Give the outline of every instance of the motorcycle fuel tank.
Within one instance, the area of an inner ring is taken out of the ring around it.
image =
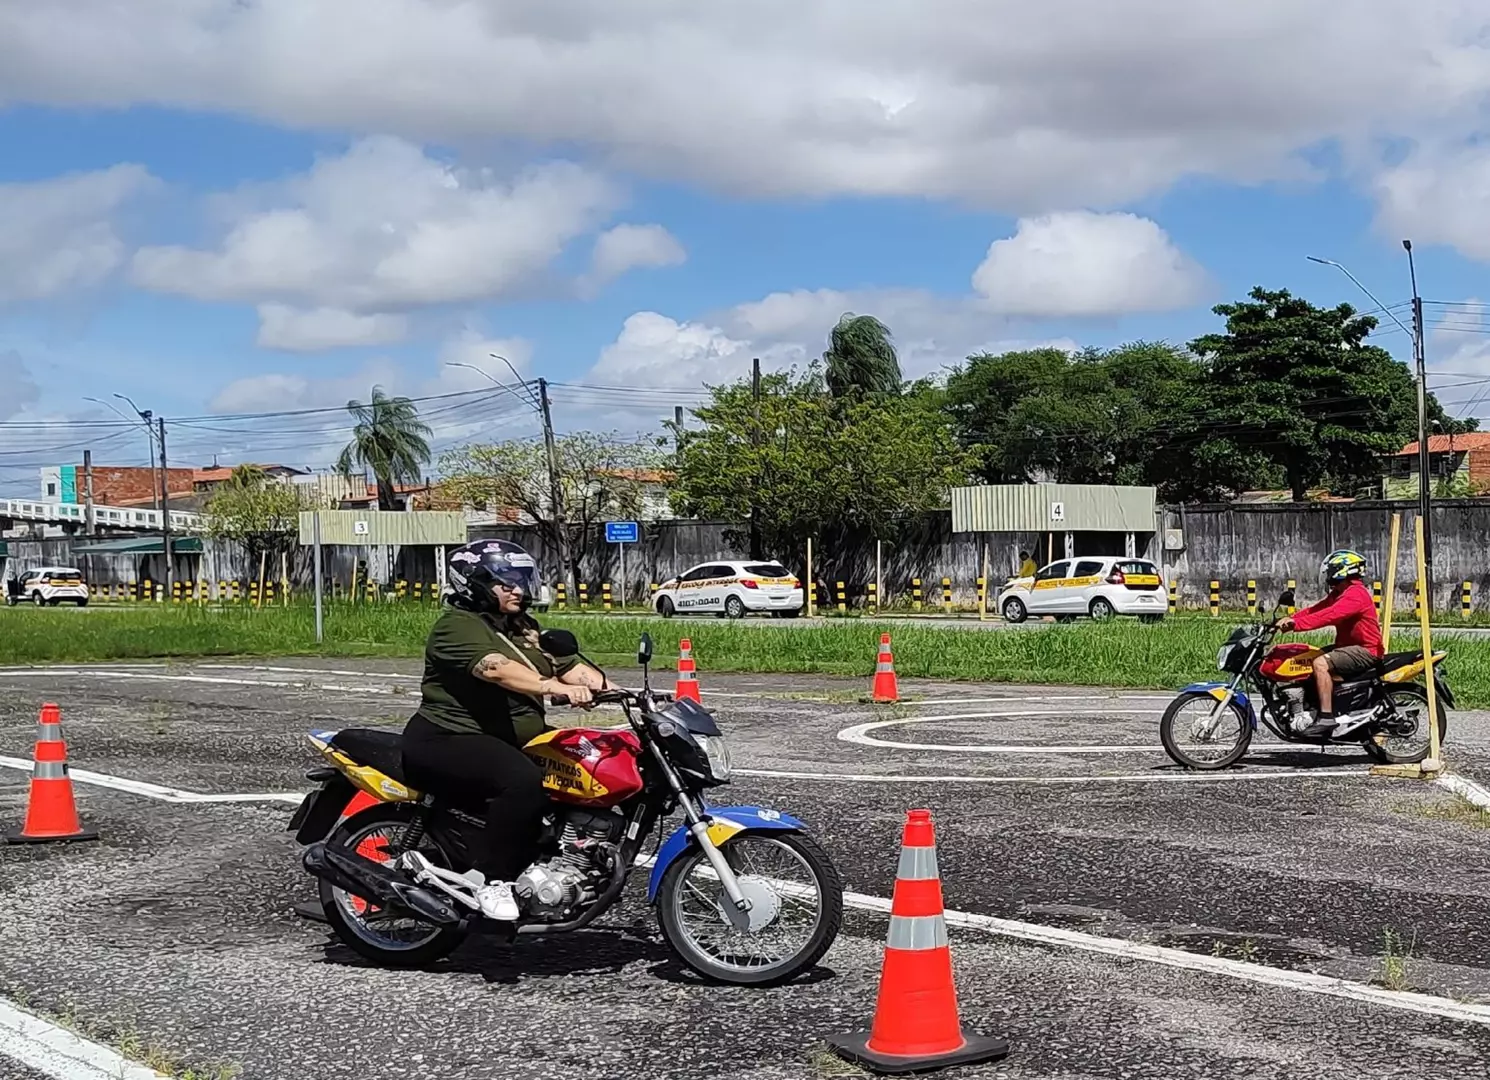
[[[524,751],[543,771],[543,787],[554,801],[588,806],[607,807],[622,803],[642,790],[643,782],[638,765],[641,744],[635,733],[625,730],[565,729],[545,732],[525,745]]]
[[[1313,660],[1322,653],[1321,649],[1302,643],[1290,643],[1276,646],[1270,650],[1260,667],[1260,674],[1268,680],[1279,683],[1291,683],[1305,680],[1311,677]]]

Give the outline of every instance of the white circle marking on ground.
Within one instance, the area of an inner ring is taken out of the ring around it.
[[[1072,746],[966,745],[900,742],[876,738],[870,733],[889,726],[980,719],[1034,717],[1056,719],[1066,716],[1078,717],[1127,716],[1154,716],[1152,710],[1118,709],[1104,709],[1100,711],[1066,711],[1058,714],[1050,710],[1001,710],[892,719],[858,724],[841,730],[837,737],[842,741],[871,747],[925,751],[1025,754],[1085,754],[1162,752],[1162,747],[1154,745],[1084,745]]]

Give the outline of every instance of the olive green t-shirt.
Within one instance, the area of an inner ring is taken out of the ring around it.
[[[431,723],[459,732],[488,734],[520,746],[545,729],[542,697],[516,694],[473,674],[477,662],[489,654],[500,653],[531,667],[543,677],[561,676],[577,663],[577,657],[556,661],[518,635],[503,633],[499,620],[460,608],[446,607],[432,629],[427,642],[419,714]]]

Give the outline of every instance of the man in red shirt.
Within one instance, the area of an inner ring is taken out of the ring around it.
[[[1316,723],[1304,729],[1304,734],[1312,736],[1342,736],[1371,718],[1373,710],[1336,717],[1333,710],[1333,686],[1335,682],[1349,682],[1367,675],[1384,652],[1378,618],[1372,597],[1364,582],[1365,559],[1355,551],[1341,550],[1331,554],[1322,563],[1321,572],[1330,590],[1323,600],[1279,622],[1279,630],[1307,632],[1332,626],[1336,628],[1335,646],[1315,659],[1313,669],[1318,693],[1319,711]]]

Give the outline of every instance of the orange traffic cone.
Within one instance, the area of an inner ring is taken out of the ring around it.
[[[872,700],[877,703],[893,703],[898,701],[898,685],[893,663],[889,633],[882,633],[880,643],[877,667],[873,682],[872,693]]]
[[[60,731],[60,708],[54,704],[44,704],[41,708],[26,818],[21,830],[3,836],[6,843],[33,843],[98,839],[96,830],[83,827],[78,815],[67,765],[65,744]]]
[[[691,656],[691,639],[684,638],[679,642],[680,656],[678,661],[676,686],[674,696],[676,700],[690,699],[701,704],[701,698],[697,680],[695,664]]]
[[[992,1061],[1009,1055],[1008,1041],[967,1034],[961,1029],[945,924],[931,815],[929,810],[910,810],[905,826],[876,1008],[871,1031],[829,1038],[829,1043],[842,1056],[879,1074],[907,1073]]]

